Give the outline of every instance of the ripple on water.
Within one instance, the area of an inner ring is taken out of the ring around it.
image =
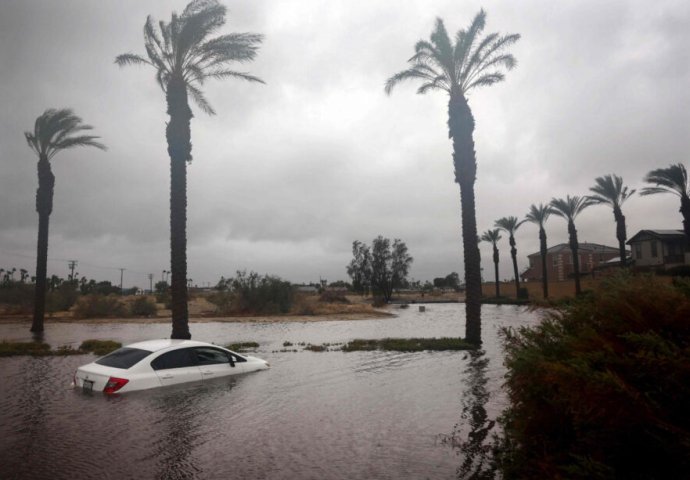
[[[17,357],[0,359],[4,385],[0,393],[0,478],[56,479],[93,478],[155,478],[336,479],[369,478],[386,479],[453,478],[460,461],[456,453],[436,441],[439,434],[451,432],[460,419],[467,376],[467,352],[323,352],[276,353],[284,341],[322,343],[344,342],[357,338],[459,336],[463,334],[462,305],[430,305],[424,314],[410,308],[393,319],[263,325],[221,323],[192,325],[195,338],[226,343],[239,340],[260,340],[262,357],[271,362],[271,370],[203,383],[134,393],[111,398],[84,394],[69,388],[75,368],[94,359],[91,355],[43,358]],[[91,325],[49,324],[45,339],[53,345],[76,344],[89,337],[108,338],[126,343],[169,335],[167,325]],[[490,388],[499,389],[504,371],[498,353],[497,328],[533,322],[537,316],[522,309],[492,307],[484,309],[485,348],[490,361],[486,372]],[[22,339],[27,326],[0,325],[0,339]],[[497,412],[501,404],[501,395],[494,395],[488,410]]]

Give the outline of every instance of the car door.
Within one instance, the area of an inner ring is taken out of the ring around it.
[[[162,386],[191,382],[200,382],[202,379],[201,371],[196,361],[196,357],[191,348],[184,348],[170,351],[159,356],[151,362],[151,366],[155,372]]]
[[[196,347],[193,349],[196,356],[197,363],[199,366],[203,380],[209,380],[215,378],[242,373],[244,372],[243,363],[235,362],[235,356],[228,352],[219,348],[207,347]]]

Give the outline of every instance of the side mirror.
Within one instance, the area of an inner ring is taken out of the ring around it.
[[[231,367],[235,367],[235,362],[232,356],[230,355],[228,357],[229,359],[229,363]]]

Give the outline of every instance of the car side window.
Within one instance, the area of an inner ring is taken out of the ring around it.
[[[240,356],[236,354],[231,354],[233,353],[229,354],[236,364],[237,363],[247,362],[246,358]]]
[[[189,367],[192,366],[196,366],[196,359],[194,355],[192,355],[191,349],[181,349],[175,350],[162,354],[151,362],[151,366],[154,370],[158,370]]]
[[[201,365],[228,364],[230,360],[229,356],[230,354],[222,350],[212,348],[208,347],[198,347],[194,349],[199,366]]]

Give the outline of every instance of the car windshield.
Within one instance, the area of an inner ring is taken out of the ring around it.
[[[123,369],[128,369],[153,352],[141,349],[123,347],[95,361],[96,364]]]

